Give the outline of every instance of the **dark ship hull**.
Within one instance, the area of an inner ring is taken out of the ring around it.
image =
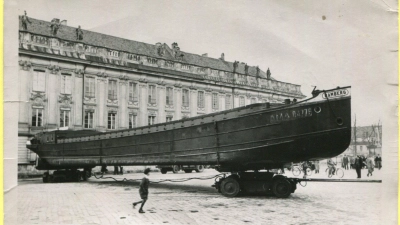
[[[62,137],[61,131],[41,133],[27,147],[40,156],[40,165],[37,169],[69,169],[90,168],[101,165],[161,165],[165,164],[182,165],[186,164],[209,165],[215,165],[219,171],[238,171],[279,168],[286,163],[322,159],[337,156],[348,148],[351,137],[351,106],[350,87],[344,87],[313,94],[314,98],[296,103],[271,107],[268,103],[262,103],[206,115],[160,124],[132,129],[87,135],[79,137]]]

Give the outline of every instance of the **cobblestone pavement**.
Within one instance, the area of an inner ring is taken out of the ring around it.
[[[19,180],[17,203],[17,218],[6,217],[6,224],[173,224],[319,224],[381,224],[382,214],[381,184],[371,183],[309,183],[304,188],[298,185],[296,192],[286,199],[281,199],[271,196],[244,196],[233,198],[228,198],[221,195],[212,187],[214,180],[193,180],[181,183],[170,183],[150,184],[150,192],[149,199],[144,208],[147,213],[139,214],[137,209],[132,209],[132,202],[139,199],[137,181],[117,182],[91,178],[88,182],[72,183],[42,183],[40,179],[33,179]],[[210,169],[202,173],[185,174],[185,173],[171,174],[151,173],[150,179],[173,179],[185,177],[208,176],[219,173]],[[115,176],[111,175],[117,179],[140,179],[143,174],[135,173]],[[355,170],[347,171],[344,178],[355,178]],[[379,179],[381,171],[377,170],[374,175],[373,179]],[[322,173],[311,176],[317,178],[326,176]],[[363,170],[364,178],[367,170]]]

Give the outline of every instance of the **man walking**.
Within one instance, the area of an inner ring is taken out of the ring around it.
[[[363,161],[361,157],[359,156],[358,155],[355,159],[355,161],[354,165],[356,170],[357,176],[357,178],[361,178],[361,169],[363,165]]]
[[[366,167],[367,165],[368,172],[367,176],[372,176],[372,172],[374,171],[374,163],[372,159],[373,158],[367,158],[366,161]]]
[[[145,176],[142,179],[140,183],[139,192],[140,195],[142,200],[137,202],[134,202],[133,205],[134,209],[137,204],[141,203],[141,206],[139,210],[139,213],[146,213],[143,211],[143,207],[146,202],[148,198],[148,195],[149,179],[150,168],[146,168],[144,171]]]
[[[378,169],[380,170],[382,166],[382,159],[380,155],[378,154],[376,158],[375,159],[377,166]]]
[[[344,166],[345,169],[348,170],[348,166],[349,160],[347,156],[348,155],[344,155],[343,159],[342,159]]]

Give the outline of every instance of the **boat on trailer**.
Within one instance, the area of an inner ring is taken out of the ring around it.
[[[214,165],[219,172],[229,172],[233,174],[218,180],[214,186],[223,194],[230,197],[236,196],[240,191],[269,191],[280,197],[286,197],[296,189],[296,181],[287,177],[259,171],[281,168],[288,163],[310,160],[319,160],[336,156],[346,150],[350,143],[351,135],[351,87],[338,87],[330,90],[316,90],[312,92],[312,97],[298,102],[287,100],[285,104],[259,103],[220,112],[137,128],[100,133],[101,132],[84,133],[84,131],[54,131],[38,133],[26,146],[38,155],[37,170],[56,170],[55,174],[61,174],[65,171],[77,180],[89,178],[92,167],[106,165]],[[43,181],[47,182],[52,178],[48,171],[44,176]],[[83,172],[78,171],[83,168]]]

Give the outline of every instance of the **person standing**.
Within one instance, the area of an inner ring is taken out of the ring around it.
[[[319,173],[319,169],[320,165],[319,164],[319,160],[317,160],[314,162],[315,168],[315,173]]]
[[[376,158],[377,169],[378,167],[379,171],[382,167],[382,159],[380,155],[378,154]]]
[[[355,167],[357,175],[357,178],[361,178],[361,167],[362,169],[363,162],[362,158],[358,155],[355,159],[354,167]]]
[[[342,159],[344,166],[345,169],[348,170],[348,166],[349,160],[347,156],[348,155],[344,155],[343,159]]]
[[[374,171],[374,160],[373,162],[372,158],[367,158],[366,160],[366,164],[368,171],[367,177],[368,176],[372,176],[372,172]]]
[[[141,203],[141,206],[139,210],[139,213],[146,213],[143,211],[143,207],[146,202],[148,198],[148,189],[150,181],[149,180],[150,168],[146,168],[144,171],[145,176],[142,179],[140,183],[139,192],[140,196],[142,200],[137,202],[135,202],[133,203],[133,207],[134,209],[137,204]]]
[[[355,163],[355,159],[358,157],[354,156],[356,157],[352,156],[354,157],[350,157],[350,169],[355,169],[355,164],[354,166]]]

